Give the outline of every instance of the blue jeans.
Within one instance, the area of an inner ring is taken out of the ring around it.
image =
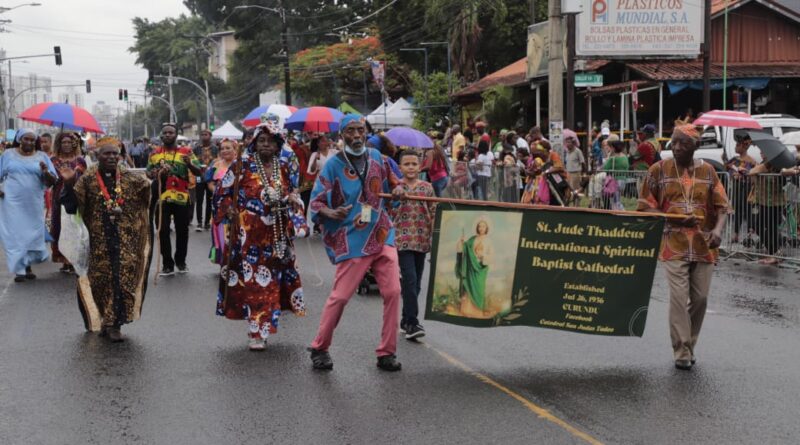
[[[403,302],[402,311],[401,326],[408,324],[420,324],[417,317],[419,310],[418,299],[421,289],[421,282],[425,265],[426,252],[420,252],[405,250],[398,251],[398,256],[401,274],[401,289]]]
[[[434,193],[436,197],[441,197],[446,187],[447,187],[449,178],[446,176],[432,182],[433,190],[434,188]]]

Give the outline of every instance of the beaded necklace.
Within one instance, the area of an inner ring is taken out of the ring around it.
[[[111,221],[115,220],[117,215],[123,214],[121,206],[125,203],[122,197],[121,178],[120,169],[117,167],[115,181],[116,182],[114,190],[115,198],[112,198],[104,182],[99,169],[95,173],[100,190],[100,194],[107,211],[108,211]]]
[[[285,206],[281,207],[282,185],[279,161],[277,156],[273,155],[272,160],[272,173],[271,178],[267,173],[260,155],[254,154],[254,161],[263,186],[264,187],[260,195],[261,201],[270,208],[274,220],[273,229],[275,244],[274,255],[278,258],[283,258],[288,242],[284,227],[283,211],[287,210]]]

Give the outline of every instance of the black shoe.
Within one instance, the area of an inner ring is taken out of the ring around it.
[[[308,348],[311,353],[311,359],[313,364],[313,368],[319,370],[333,370],[333,364],[332,359],[330,355],[327,351],[322,351],[312,348]]]
[[[26,277],[27,276],[18,274],[18,275],[15,276],[14,281],[15,282],[19,283],[24,282],[26,281]]]
[[[406,334],[408,329],[408,327],[406,323],[402,322],[400,324],[400,331],[402,334]]]
[[[175,274],[174,269],[173,267],[167,267],[165,266],[159,274],[159,276],[165,277],[166,276],[171,276]]]
[[[692,364],[691,360],[675,360],[675,366],[677,369],[684,370],[691,370],[692,366]]]
[[[186,264],[178,264],[177,267],[177,272],[181,274],[189,273],[188,272],[188,268]]]
[[[417,324],[408,324],[406,327],[406,331],[405,340],[415,340],[425,336],[425,330],[421,325]]]
[[[32,271],[31,267],[27,267],[26,269],[25,278],[29,280],[33,280],[36,279],[36,276]]]
[[[401,371],[402,367],[401,363],[397,359],[395,355],[388,355],[384,356],[378,357],[377,363],[377,367],[385,371],[392,372]]]
[[[692,365],[695,365],[697,361],[697,360],[696,356],[692,355],[691,362]]]

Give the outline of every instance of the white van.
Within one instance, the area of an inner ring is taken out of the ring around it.
[[[725,159],[731,159],[736,156],[735,149],[736,142],[733,133],[740,133],[742,129],[715,126],[704,128],[700,145],[694,155],[695,159],[702,159],[712,164],[719,171],[724,171],[725,162],[723,158],[723,141],[726,155]],[[800,119],[790,115],[780,114],[763,114],[751,116],[764,128],[760,130],[748,130],[752,131],[762,131],[779,139],[783,134],[795,131],[800,131]],[[761,162],[760,150],[752,144],[747,153],[757,162]],[[671,159],[673,155],[668,145],[661,153],[662,159]],[[786,146],[796,157],[797,149],[793,146]]]

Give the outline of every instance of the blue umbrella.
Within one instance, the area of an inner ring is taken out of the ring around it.
[[[345,114],[333,108],[314,106],[315,107],[304,108],[297,111],[290,118],[286,120],[285,128],[296,131],[315,132],[323,132],[327,133],[339,131],[339,122]]]

